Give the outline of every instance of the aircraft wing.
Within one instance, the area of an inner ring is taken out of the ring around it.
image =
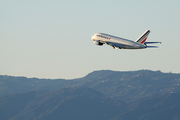
[[[118,46],[118,44],[117,43],[109,42],[104,42],[107,44],[111,46],[119,47]]]
[[[116,43],[112,42],[105,42],[105,44],[112,46],[114,48],[119,48],[117,49],[122,48],[121,44]]]

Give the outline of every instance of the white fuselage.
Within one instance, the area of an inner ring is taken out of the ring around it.
[[[111,46],[116,49],[141,49],[146,48],[146,45],[138,43],[133,41],[118,37],[102,33],[97,33],[92,36],[92,40],[95,42],[97,42],[101,44],[107,44]]]

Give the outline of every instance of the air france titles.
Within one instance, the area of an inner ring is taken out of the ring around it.
[[[107,39],[111,39],[110,38],[100,35],[96,35],[99,37]]]

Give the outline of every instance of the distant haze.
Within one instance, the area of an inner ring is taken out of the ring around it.
[[[179,38],[180,30],[180,18],[179,13],[180,9],[179,5],[180,1],[172,1],[168,0],[160,1],[155,0],[147,1],[135,0],[137,1],[106,1],[98,0],[85,1],[81,0],[73,1],[46,0],[46,1],[41,0],[21,1],[6,0],[4,1],[0,1],[0,53],[0,74],[3,75],[22,76],[44,78],[65,78],[63,79],[79,78],[84,76],[90,72],[97,70],[131,71],[144,69],[155,70],[159,70],[163,72],[167,72],[180,73],[179,65],[180,57],[179,53],[180,49],[180,42]],[[159,48],[154,49],[134,50],[114,50],[111,46],[104,45],[101,47],[93,44],[91,37],[94,33],[100,32],[114,35],[132,40],[136,40],[144,31],[149,29],[151,32],[147,40],[148,41],[162,41],[162,44],[158,44]]]

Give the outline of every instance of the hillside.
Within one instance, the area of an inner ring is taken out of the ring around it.
[[[94,119],[95,120],[109,120],[112,116],[116,116],[117,112],[122,111],[121,107],[125,107],[127,105],[126,104],[118,100],[114,100],[109,98],[107,98],[101,93],[89,88],[63,88],[63,89],[51,91],[38,91],[40,92],[35,91],[26,93],[10,95],[5,97],[1,97],[0,100],[0,119],[3,120],[9,120],[7,119],[16,120],[51,120],[49,119],[54,120],[60,119],[67,120],[83,120],[85,119],[90,120]],[[118,105],[118,107],[115,106]]]
[[[163,73],[159,71],[142,70],[138,71],[130,71],[126,72],[114,71],[106,70],[103,70],[99,71],[95,71],[82,78],[69,80],[61,79],[52,79],[54,80],[48,79],[28,78],[24,77],[2,76],[1,74],[0,79],[0,96],[1,96],[18,93],[24,93],[30,91],[52,90],[61,89],[59,88],[78,87],[85,87],[92,88],[100,92],[109,97],[114,98],[119,98],[123,101],[129,102],[138,100],[139,99],[145,99],[161,95],[168,93],[175,93],[179,91],[180,91],[180,74],[167,73]]]
[[[44,91],[33,91],[25,93],[11,95],[0,97],[0,119],[3,120],[50,120],[48,119],[55,120],[59,119],[68,120],[110,120],[131,120],[129,119],[138,120],[180,120],[180,93],[171,93],[149,99],[145,100],[140,100],[136,102],[132,102],[127,104],[116,98],[109,98],[97,91],[93,89],[89,88],[63,88],[58,90]]]
[[[171,93],[161,96],[157,97],[146,100],[139,101],[129,104],[129,106],[127,108],[128,111],[123,114],[121,114],[115,117],[115,120],[120,120],[118,119],[125,120],[132,120],[130,119],[137,120],[180,120],[180,93]]]

